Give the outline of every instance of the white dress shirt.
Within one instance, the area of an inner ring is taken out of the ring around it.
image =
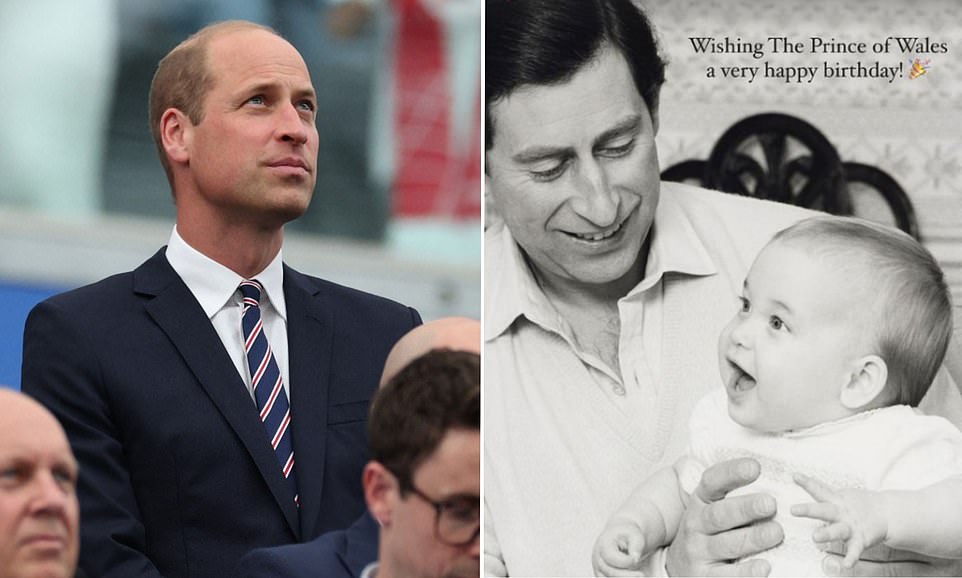
[[[244,348],[242,325],[243,302],[238,286],[245,278],[189,246],[181,237],[174,226],[166,251],[166,256],[173,269],[180,277],[208,316],[253,400],[252,381]],[[286,316],[286,307],[283,289],[282,250],[277,255],[268,266],[254,277],[264,288],[260,302],[263,326],[283,379],[286,394],[290,397]]]

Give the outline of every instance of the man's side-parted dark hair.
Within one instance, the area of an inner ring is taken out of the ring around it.
[[[625,57],[637,88],[652,115],[657,113],[658,94],[665,78],[665,61],[660,57],[652,28],[645,14],[630,0],[485,0],[485,150],[491,149],[495,129],[490,110],[493,104],[525,85],[550,85],[566,82],[582,67],[596,57],[604,44],[611,44]]]
[[[446,432],[453,429],[480,430],[480,356],[475,353],[442,349],[435,349],[413,360],[377,392],[372,403],[368,424],[368,433],[372,459],[380,463],[397,477],[402,491],[410,489],[413,475],[417,468],[435,452]]]

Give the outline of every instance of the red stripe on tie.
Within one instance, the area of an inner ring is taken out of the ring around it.
[[[267,417],[270,413],[283,386],[283,382],[281,377],[279,374],[278,377],[271,392],[270,396],[264,406],[260,414],[261,421],[265,421]]]
[[[252,346],[254,342],[261,332],[263,327],[262,319],[259,319],[256,325],[252,330],[250,335],[245,343],[245,353],[249,353]]]
[[[280,441],[287,429],[288,425],[290,422],[290,414],[289,409],[285,414],[284,418],[273,438],[271,444],[272,448],[276,449]]]
[[[287,461],[284,466],[283,470],[284,478],[288,478],[293,468],[294,464],[294,455],[292,450],[289,456]]]
[[[252,389],[256,389],[266,369],[271,358],[271,352],[269,346],[262,360],[252,379]]]

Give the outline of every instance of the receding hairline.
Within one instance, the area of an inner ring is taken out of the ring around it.
[[[190,47],[198,46],[204,49],[209,49],[210,43],[234,33],[248,31],[263,31],[283,39],[277,31],[268,26],[244,20],[228,20],[211,24],[199,30],[181,42],[170,51],[168,55]]]
[[[154,77],[155,82],[161,69],[165,67],[165,63],[177,59],[178,55],[190,50],[199,51],[201,64],[205,76],[212,77],[216,71],[209,68],[211,49],[213,45],[234,35],[247,32],[263,32],[275,37],[290,45],[290,42],[274,29],[268,26],[244,20],[228,20],[211,24],[199,30],[181,42],[167,53],[158,64],[158,69]],[[166,109],[156,111],[158,116],[157,122]],[[150,92],[154,92],[154,81],[152,83]],[[169,84],[173,79],[165,79]],[[151,119],[152,124],[156,119]]]
[[[228,20],[209,25],[199,30],[181,42],[172,49],[161,59],[161,63],[187,50],[196,49],[200,51],[204,69],[209,74],[213,72],[208,68],[211,45],[216,42],[238,33],[260,31],[268,33],[279,38],[284,39],[278,32],[268,26],[242,20]]]
[[[245,20],[228,20],[207,25],[179,43],[160,60],[151,81],[148,98],[148,110],[149,128],[168,180],[172,178],[170,165],[161,141],[160,120],[167,111],[173,108],[183,112],[196,124],[202,120],[204,112],[202,102],[213,81],[214,72],[209,66],[210,44],[239,33],[261,31],[272,35],[287,42],[279,33],[267,26]],[[184,92],[186,86],[191,86],[193,90]]]
[[[235,35],[254,32],[264,32],[290,44],[286,39],[271,27],[252,22],[240,20],[230,20],[216,23],[203,28],[183,41],[171,50],[164,58],[165,60],[172,55],[190,49],[200,50],[202,65],[206,75],[215,76],[216,70],[210,68],[210,58],[213,46]]]

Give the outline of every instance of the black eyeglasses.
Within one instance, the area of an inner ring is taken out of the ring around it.
[[[479,499],[459,496],[445,501],[439,502],[433,500],[417,488],[411,482],[404,485],[414,494],[432,506],[436,510],[435,525],[435,535],[439,541],[452,546],[463,546],[469,544],[479,536],[480,530],[480,508]]]

